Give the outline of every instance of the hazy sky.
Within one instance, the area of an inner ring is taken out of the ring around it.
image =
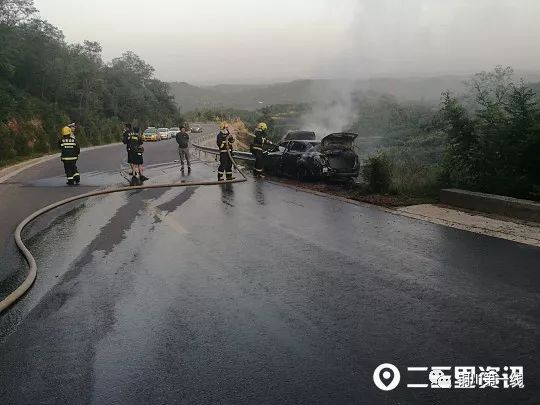
[[[96,40],[102,43],[104,59],[109,60],[127,50],[132,50],[155,67],[157,77],[164,80],[187,81],[195,84],[231,82],[240,83],[268,82],[300,78],[331,77],[363,78],[377,76],[417,76],[451,73],[469,73],[492,68],[497,64],[512,65],[515,69],[540,70],[540,23],[540,0],[237,0],[34,0],[41,16],[63,30],[68,41]]]

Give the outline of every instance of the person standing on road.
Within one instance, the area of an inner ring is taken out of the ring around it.
[[[181,171],[184,172],[184,157],[187,164],[188,169],[188,173],[191,172],[190,161],[189,144],[190,138],[189,140],[189,135],[185,126],[181,126],[180,131],[176,135],[176,141],[178,145],[178,150],[179,158],[181,165]]]
[[[137,185],[148,179],[143,173],[143,154],[144,150],[142,137],[139,132],[139,128],[134,128],[132,132],[129,133],[127,146],[128,145],[129,160],[131,161],[132,171],[132,176],[131,185]]]
[[[260,122],[257,127],[254,133],[255,137],[251,146],[251,151],[255,158],[255,164],[253,173],[256,178],[264,177],[263,173],[264,169],[264,145],[271,144],[273,143],[266,138],[267,128],[268,130],[267,123]]]
[[[72,129],[68,126],[62,128],[61,132],[62,138],[58,141],[58,146],[61,151],[61,160],[63,163],[68,185],[78,185],[80,182],[80,175],[77,168],[77,162],[80,152],[79,144],[73,135]]]
[[[232,171],[232,161],[229,155],[229,150],[232,154],[234,139],[230,133],[228,128],[228,124],[223,121],[220,125],[220,131],[217,136],[216,142],[218,147],[220,151],[220,164],[218,170],[218,181],[222,181],[224,173],[226,176],[226,180],[232,180],[234,179]]]

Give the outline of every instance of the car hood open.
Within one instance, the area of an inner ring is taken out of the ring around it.
[[[356,138],[359,134],[351,133],[333,133],[324,137],[321,141],[321,148],[324,149],[340,148],[341,149],[353,149],[353,143]]]

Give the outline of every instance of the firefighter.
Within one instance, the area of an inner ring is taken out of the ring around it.
[[[257,127],[254,133],[255,137],[251,146],[251,151],[255,158],[255,164],[254,168],[253,173],[256,178],[260,178],[263,177],[264,163],[264,156],[263,154],[265,145],[270,145],[273,143],[266,138],[267,128],[268,130],[267,123],[260,122]]]
[[[127,143],[129,158],[128,158],[131,163],[132,170],[132,174],[131,185],[140,185],[144,181],[149,179],[143,175],[143,153],[144,151],[142,138],[139,133],[139,128],[134,128],[134,130],[128,134]]]
[[[220,151],[220,164],[218,170],[218,181],[223,181],[223,175],[225,174],[227,180],[232,180],[234,179],[232,171],[232,161],[229,155],[228,151],[232,152],[233,148],[234,138],[230,134],[227,123],[223,122],[220,125],[220,131],[217,136],[216,142],[218,147]]]
[[[61,160],[63,163],[68,185],[72,186],[80,184],[80,175],[77,168],[77,162],[80,152],[80,148],[78,143],[73,135],[73,130],[68,126],[64,126],[61,131],[62,138],[59,140],[58,145],[61,151]]]

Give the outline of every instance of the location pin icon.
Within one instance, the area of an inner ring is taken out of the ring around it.
[[[384,391],[389,391],[395,389],[398,385],[400,381],[400,373],[398,369],[393,365],[389,363],[385,363],[378,366],[375,370],[373,374],[373,379],[376,386],[380,389]]]

